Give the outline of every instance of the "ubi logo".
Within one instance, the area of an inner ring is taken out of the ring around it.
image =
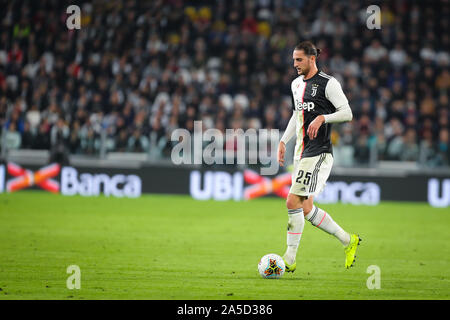
[[[308,111],[314,110],[315,104],[312,102],[301,102],[297,101],[297,110],[303,110],[301,109]]]
[[[243,181],[243,176],[241,172],[236,172],[233,174],[221,171],[213,172],[215,171],[208,171],[204,173],[202,184],[202,173],[197,170],[190,172],[190,193],[193,198],[199,200],[205,200],[210,199],[219,200],[219,201],[232,199],[236,201],[242,199]]]
[[[440,183],[439,179],[434,178],[428,180],[428,202],[431,206],[436,207],[445,207],[450,206],[450,179],[444,179],[442,182],[442,188],[440,188]]]

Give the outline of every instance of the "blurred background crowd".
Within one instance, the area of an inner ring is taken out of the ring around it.
[[[341,81],[354,115],[353,122],[333,126],[332,138],[336,154],[343,165],[367,165],[376,160],[414,161],[429,167],[449,166],[450,162],[449,119],[449,5],[449,1],[357,1],[255,0],[243,1],[223,0],[199,1],[165,0],[144,1],[106,0],[88,2],[74,1],[81,9],[81,30],[68,30],[66,25],[68,1],[51,0],[33,1],[0,1],[0,123],[2,149],[46,149],[65,153],[98,156],[107,152],[144,152],[160,158],[170,157],[172,131],[177,128],[193,129],[195,120],[202,120],[204,129],[249,128],[285,129],[292,113],[290,83],[296,76],[292,60],[292,49],[302,40],[312,40],[322,51],[318,61],[319,68]],[[381,30],[371,30],[366,27],[368,5],[378,4],[381,9]]]

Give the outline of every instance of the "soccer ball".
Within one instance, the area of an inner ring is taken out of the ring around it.
[[[277,279],[282,277],[285,272],[285,264],[281,256],[274,254],[268,254],[263,256],[260,261],[258,265],[258,270],[260,274],[263,278],[273,279]]]

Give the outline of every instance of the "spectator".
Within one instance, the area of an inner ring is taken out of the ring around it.
[[[5,145],[7,150],[15,149],[19,149],[21,146],[22,137],[20,133],[16,130],[16,124],[15,122],[11,122],[6,133],[5,138]]]
[[[31,128],[31,126],[29,122],[25,122],[24,128],[24,132],[22,133],[22,137],[21,148],[24,149],[32,149],[34,140],[35,134]]]
[[[412,128],[408,128],[403,138],[403,149],[400,155],[400,160],[405,161],[418,161],[419,157],[419,147],[416,141],[416,131]]]
[[[439,133],[439,139],[436,145],[436,150],[438,162],[438,165],[443,166],[441,165],[446,165],[446,166],[450,165],[450,147],[449,130],[447,129],[441,129]]]
[[[354,158],[355,158],[356,163],[361,165],[368,164],[370,159],[370,150],[369,145],[368,138],[367,134],[362,134],[358,136],[357,141],[355,148]]]
[[[387,144],[386,139],[383,132],[378,132],[375,140],[376,146],[377,156],[379,160],[384,160],[386,159],[387,151]]]
[[[135,129],[132,136],[128,139],[128,151],[131,152],[148,152],[149,148],[149,141],[147,137],[142,135],[141,131],[139,129]]]
[[[433,138],[431,133],[432,132],[428,130],[424,132],[424,133],[419,145],[420,145],[420,149],[419,162],[422,166],[428,166],[433,167],[437,165],[436,160],[437,159],[436,155],[436,151],[434,147]]]
[[[69,129],[64,120],[60,118],[52,128],[50,132],[50,137],[51,151],[50,160],[53,162],[64,163],[68,163],[67,148],[66,146],[69,135]]]
[[[36,131],[38,127],[41,120],[40,113],[36,104],[33,104],[30,109],[30,110],[26,112],[26,120],[28,121],[31,130],[35,130]]]
[[[389,52],[389,60],[390,62],[394,67],[399,68],[403,67],[408,61],[408,57],[406,53],[403,49],[401,44],[400,43],[396,43],[394,49]]]
[[[95,132],[93,128],[89,126],[85,128],[85,132],[81,134],[80,144],[82,153],[88,155],[93,155],[98,154],[100,147],[100,143],[98,135]]]
[[[127,151],[128,143],[128,137],[127,132],[125,129],[121,129],[123,130],[120,130],[118,135],[116,139],[115,146],[115,151],[120,152],[125,152]]]
[[[393,118],[385,129],[386,137],[388,141],[387,148],[386,152],[387,160],[400,160],[400,156],[404,146],[403,139],[403,127],[398,119]]]
[[[48,121],[43,121],[39,126],[38,132],[36,136],[36,138],[34,142],[33,149],[44,149],[49,150],[50,148],[50,141],[49,126],[47,122]]]
[[[68,139],[68,148],[70,153],[73,154],[77,154],[81,152],[81,145],[79,129],[80,131],[80,125],[79,121],[75,121],[72,126],[70,132]]]
[[[52,128],[50,132],[50,138],[51,146],[53,147],[61,143],[65,144],[66,140],[69,136],[69,129],[64,120],[65,119],[59,118],[56,123]]]
[[[380,41],[378,39],[374,39],[373,41],[372,39],[371,45],[367,47],[364,51],[364,56],[367,60],[370,63],[374,63],[386,57],[388,52],[386,48],[385,47],[381,45]]]

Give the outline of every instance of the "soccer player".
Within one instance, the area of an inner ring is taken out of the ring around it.
[[[296,268],[296,256],[304,226],[304,219],[308,220],[314,226],[336,237],[344,245],[345,257],[345,267],[349,268],[354,264],[356,248],[361,240],[358,235],[347,233],[336,223],[328,213],[314,205],[314,197],[320,193],[324,187],[329,176],[333,164],[332,147],[330,139],[331,123],[351,121],[353,116],[347,99],[342,90],[340,83],[333,77],[317,69],[316,61],[321,51],[316,46],[308,40],[297,45],[293,52],[294,67],[299,76],[291,82],[293,105],[293,114],[281,139],[278,149],[278,162],[283,167],[286,148],[286,143],[295,135],[297,136],[294,157],[294,170],[292,176],[292,184],[286,202],[288,213],[287,248],[283,258],[285,262],[287,272],[294,272]]]

